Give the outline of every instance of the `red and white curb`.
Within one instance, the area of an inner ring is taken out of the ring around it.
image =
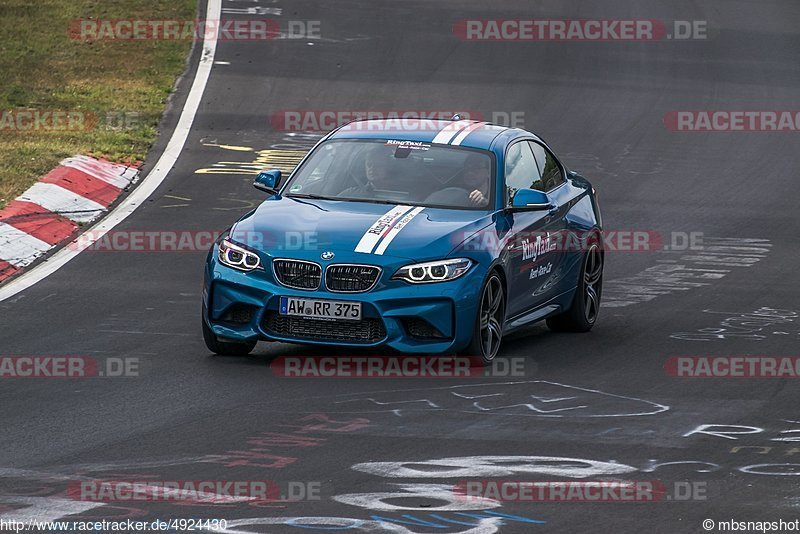
[[[67,159],[0,211],[0,282],[22,270],[58,244],[71,238],[78,232],[79,225],[92,222],[105,212],[123,190],[138,179],[139,173],[138,168],[83,156],[76,156]]]
[[[204,34],[198,65],[190,88],[179,117],[165,148],[154,164],[148,165],[150,169],[139,185],[100,220],[92,225],[89,232],[83,235],[90,235],[84,245],[91,245],[127,218],[152,195],[164,181],[174,167],[185,145],[201,102],[214,62],[218,39],[217,28],[213,32]],[[27,270],[4,284],[0,284],[0,302],[7,300],[29,288],[57,271],[81,253],[81,249],[65,246],[52,254],[47,261]],[[207,4],[205,20],[220,20],[223,0],[207,0]]]

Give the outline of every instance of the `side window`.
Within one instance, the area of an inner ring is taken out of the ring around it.
[[[517,190],[522,188],[537,189],[542,190],[542,184],[541,175],[532,151],[528,143],[523,141],[514,144],[508,149],[505,160],[505,180],[507,195],[507,203],[510,204]]]
[[[533,151],[540,169],[542,169],[542,191],[550,191],[565,182],[565,179],[563,171],[551,152],[541,145],[535,142],[529,142]]]

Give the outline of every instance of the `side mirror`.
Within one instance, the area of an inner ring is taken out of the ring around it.
[[[513,198],[511,208],[518,210],[552,210],[557,207],[550,197],[546,193],[532,189],[518,189]]]
[[[276,193],[277,191],[281,176],[281,171],[277,169],[268,170],[259,172],[252,185],[257,189],[269,193]]]

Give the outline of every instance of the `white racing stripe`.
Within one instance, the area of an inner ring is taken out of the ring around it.
[[[373,224],[364,234],[355,249],[355,252],[366,253],[371,253],[377,244],[400,218],[413,207],[404,205],[393,207],[386,213],[376,220]]]
[[[466,128],[462,129],[458,135],[452,140],[450,144],[454,146],[460,145],[463,140],[471,133],[481,127],[488,123],[485,122],[477,122],[479,123],[474,123]]]
[[[445,144],[450,142],[454,136],[456,136],[459,131],[467,127],[471,124],[471,121],[463,120],[452,122],[439,131],[432,141],[432,143]]]
[[[79,223],[84,222],[89,222],[101,214],[106,209],[103,205],[55,184],[41,182],[37,182],[20,196],[19,200],[30,202],[39,205],[52,212],[56,213]]]
[[[199,63],[194,79],[179,119],[163,153],[141,184],[116,208],[103,219],[93,226],[88,233],[89,240],[79,237],[88,246],[100,239],[108,232],[134,212],[155,190],[165,179],[180,155],[199,107],[214,61],[217,42],[217,30],[211,35],[206,35],[203,42]],[[79,254],[85,247],[73,247],[65,246],[47,261],[0,287],[0,301],[10,298],[53,273]],[[221,0],[207,0],[206,20],[220,20]]]
[[[0,222],[0,260],[3,260],[19,268],[27,266],[41,254],[53,247],[49,244],[6,223]]]
[[[423,210],[426,209],[423,207],[417,207],[404,215],[391,229],[385,237],[380,243],[375,251],[375,255],[382,255],[390,244],[401,230]]]

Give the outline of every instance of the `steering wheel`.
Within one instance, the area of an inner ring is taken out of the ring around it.
[[[452,186],[435,192],[429,195],[424,202],[429,203],[453,204],[462,205],[468,205],[470,192],[464,188]]]

